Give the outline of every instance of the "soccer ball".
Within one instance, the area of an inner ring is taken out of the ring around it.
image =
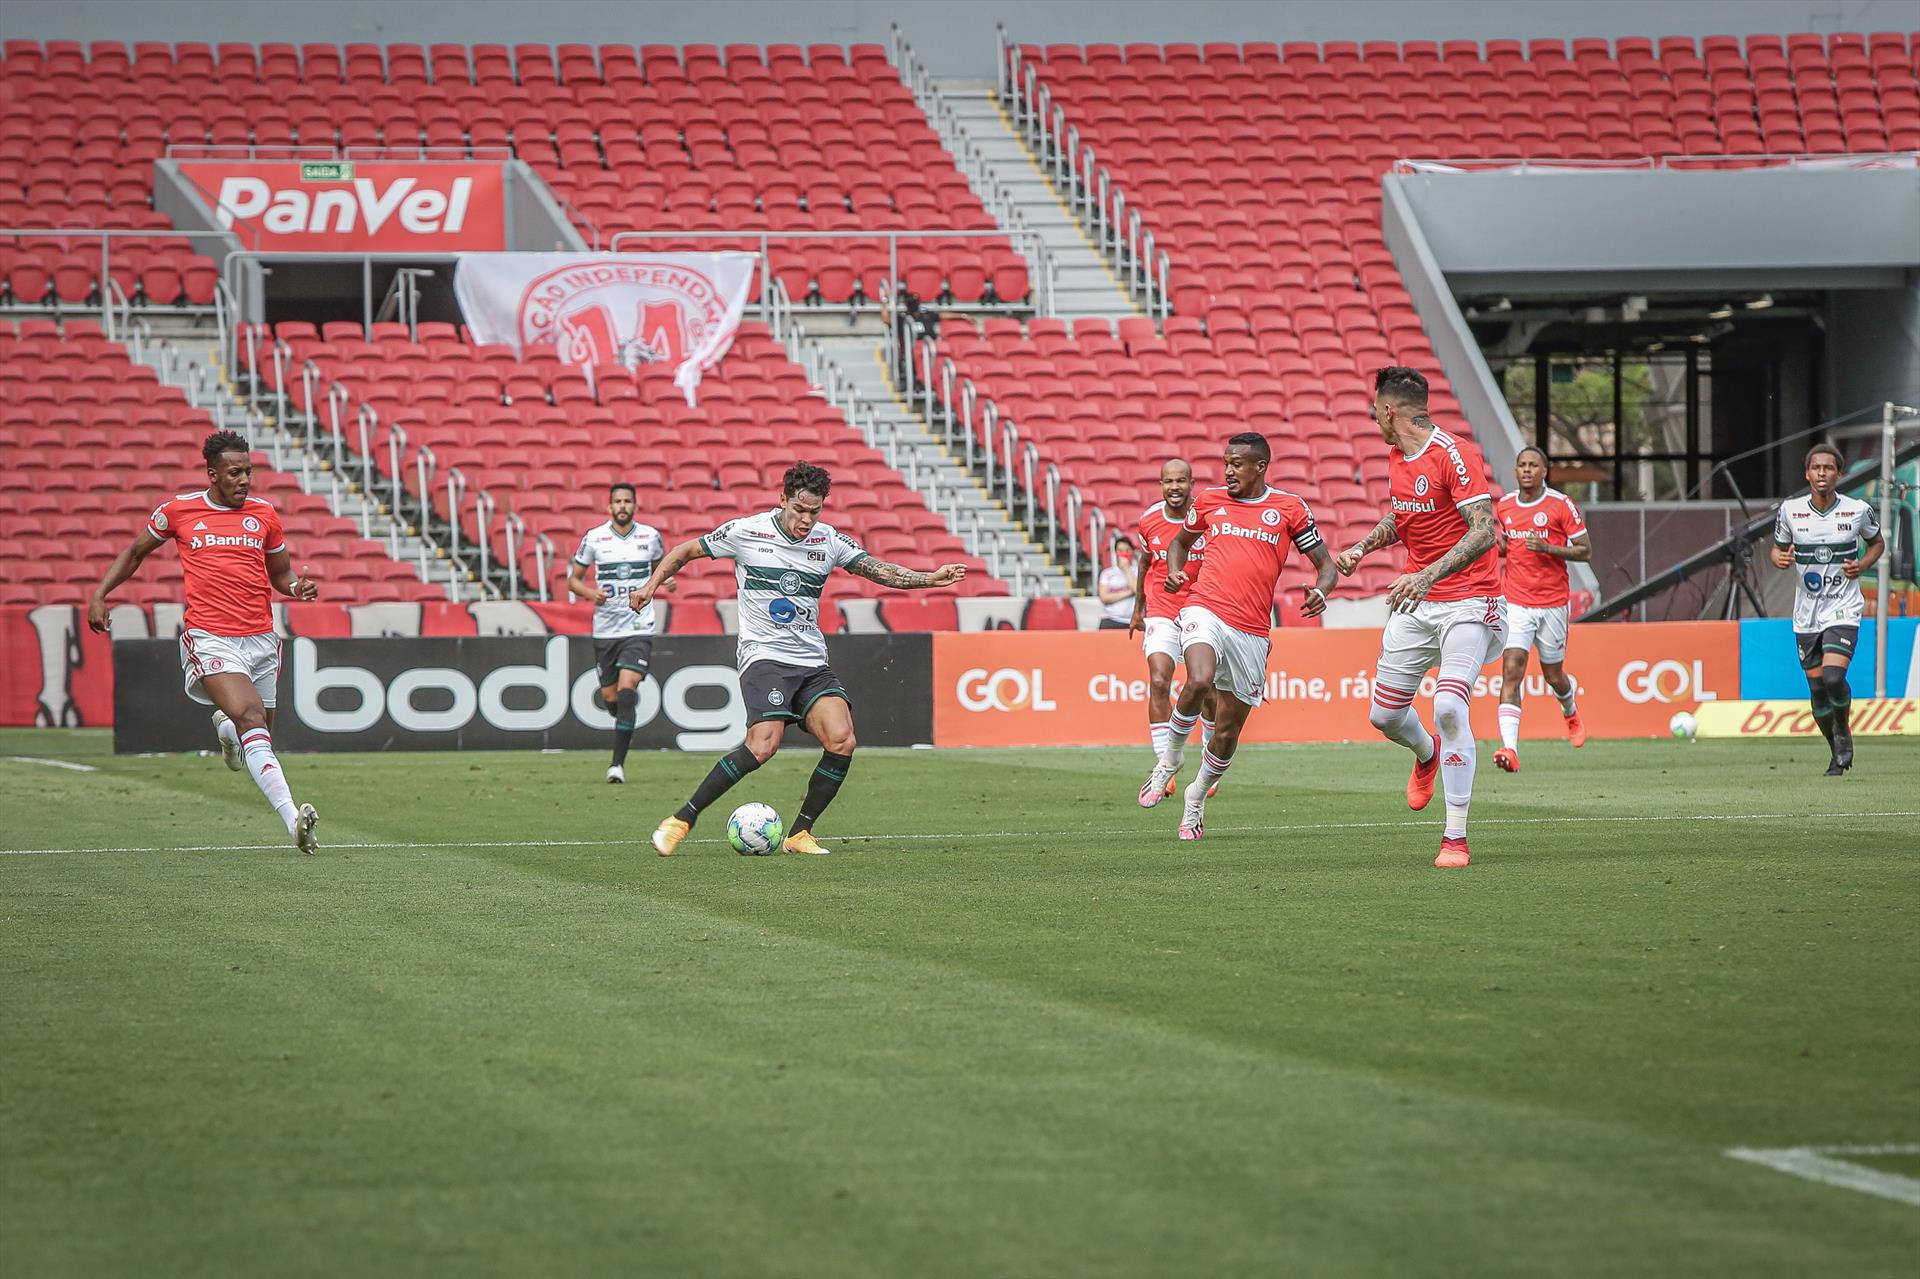
[[[784,826],[781,818],[775,809],[763,803],[750,803],[739,806],[730,816],[727,823],[727,841],[735,851],[744,856],[762,856],[771,854],[779,848],[784,835]]]
[[[1697,730],[1697,721],[1694,714],[1681,710],[1672,716],[1669,723],[1670,732],[1675,738],[1690,739],[1695,737]]]

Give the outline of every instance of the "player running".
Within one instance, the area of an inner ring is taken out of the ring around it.
[[[1569,632],[1570,583],[1566,562],[1588,562],[1592,554],[1586,526],[1577,506],[1565,494],[1547,486],[1548,458],[1538,447],[1522,448],[1516,459],[1517,492],[1501,497],[1494,508],[1501,533],[1499,548],[1505,557],[1504,596],[1507,601],[1508,632],[1498,716],[1502,747],[1495,752],[1494,762],[1501,771],[1517,773],[1523,689],[1531,649],[1538,647],[1543,677],[1558,701],[1571,745],[1581,748],[1588,738],[1575,701],[1575,681],[1563,670]]]
[[[1187,520],[1194,480],[1191,466],[1182,459],[1169,459],[1158,474],[1163,500],[1147,508],[1139,518],[1137,529],[1140,552],[1129,638],[1141,631],[1149,675],[1148,723],[1154,756],[1157,761],[1166,751],[1171,711],[1171,683],[1175,667],[1182,659],[1178,616],[1191,594],[1191,582],[1176,593],[1165,589],[1167,551]],[[1209,694],[1201,705],[1200,727],[1203,751],[1211,745],[1217,696]],[[1194,543],[1188,553],[1189,576],[1199,575],[1205,552],[1205,537]],[[1168,777],[1165,794],[1172,795],[1178,778]],[[1217,786],[1207,792],[1211,798]]]
[[[1853,764],[1854,746],[1849,724],[1851,696],[1847,675],[1865,605],[1857,579],[1882,556],[1886,546],[1873,506],[1837,492],[1842,466],[1838,449],[1823,443],[1809,450],[1804,468],[1811,494],[1785,500],[1777,511],[1771,560],[1780,569],[1798,569],[1793,621],[1801,665],[1807,677],[1814,720],[1830,745],[1831,760],[1825,776],[1842,776]]]
[[[827,854],[811,831],[845,780],[856,744],[849,695],[827,663],[826,643],[818,625],[819,598],[835,566],[885,586],[908,590],[948,586],[965,578],[965,565],[951,563],[923,573],[871,557],[851,538],[819,520],[832,483],[828,471],[801,461],[784,472],[781,503],[770,512],[731,520],[705,536],[677,545],[629,597],[629,608],[644,609],[660,586],[690,561],[701,557],[732,558],[736,563],[739,622],[738,662],[748,721],[746,743],[720,759],[686,804],[661,822],[650,838],[660,856],[672,855],[699,816],[737,782],[775,755],[786,722],[797,722],[824,746],[798,813],[782,846],[788,853]]]
[[[317,599],[317,587],[309,576],[293,574],[278,511],[266,501],[250,496],[252,465],[247,439],[233,431],[219,431],[207,436],[202,449],[209,482],[206,490],[182,494],[160,504],[135,538],[114,560],[90,601],[87,621],[94,632],[107,633],[107,596],[134,575],[147,557],[169,539],[177,544],[185,576],[185,626],[179,640],[187,696],[215,708],[213,720],[228,767],[248,771],[303,853],[317,852],[317,812],[312,804],[295,804],[271,740],[280,649],[271,609],[271,590],[301,602]]]
[[[1409,807],[1419,811],[1431,801],[1436,771],[1442,778],[1447,813],[1436,868],[1469,865],[1467,821],[1477,754],[1468,713],[1475,675],[1503,646],[1505,624],[1496,553],[1497,527],[1478,449],[1438,429],[1427,414],[1428,382],[1417,370],[1395,366],[1377,371],[1373,416],[1391,450],[1389,468],[1391,509],[1370,534],[1337,557],[1338,571],[1349,576],[1368,553],[1401,541],[1408,547],[1407,571],[1391,584],[1386,598],[1390,609],[1375,676],[1370,721],[1385,737],[1410,749],[1417,759],[1406,791]],[[1410,706],[1426,670],[1439,666],[1433,708],[1440,736],[1438,745]]]
[[[592,632],[602,695],[615,719],[612,758],[606,774],[607,783],[624,783],[624,763],[635,727],[639,687],[648,672],[657,614],[651,602],[637,611],[627,606],[628,595],[649,577],[665,552],[663,539],[654,527],[636,522],[637,491],[631,483],[617,482],[610,486],[608,504],[609,519],[586,532],[570,565],[567,586],[569,595],[594,601]],[[595,586],[587,587],[584,576],[589,566],[595,570]]]
[[[1179,616],[1187,679],[1171,712],[1166,748],[1138,795],[1142,807],[1157,806],[1182,763],[1186,742],[1207,697],[1214,694],[1217,715],[1212,742],[1203,752],[1201,769],[1186,789],[1178,836],[1183,841],[1203,838],[1205,800],[1231,764],[1243,723],[1264,694],[1274,592],[1291,544],[1308,557],[1318,571],[1316,585],[1307,589],[1302,614],[1310,618],[1322,612],[1335,579],[1334,567],[1306,503],[1296,495],[1268,486],[1265,479],[1271,448],[1262,434],[1246,432],[1229,437],[1224,454],[1224,486],[1207,489],[1191,501],[1184,525],[1167,549],[1165,589],[1174,594],[1188,586],[1187,559],[1192,546],[1206,539],[1206,565]]]

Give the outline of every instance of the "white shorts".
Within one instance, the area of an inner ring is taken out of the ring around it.
[[[193,701],[208,705],[214,704],[201,685],[203,676],[233,673],[245,675],[254,683],[265,708],[274,708],[281,647],[279,638],[271,633],[246,636],[218,636],[195,628],[181,632],[179,641],[186,693]]]
[[[1213,649],[1216,656],[1214,689],[1232,696],[1251,707],[1258,707],[1263,698],[1270,642],[1266,635],[1255,636],[1229,626],[1207,609],[1190,605],[1182,609],[1180,616],[1181,650],[1203,644]]]
[[[1411,612],[1392,613],[1384,629],[1375,683],[1394,689],[1417,690],[1426,672],[1440,663],[1443,646],[1456,650],[1465,645],[1478,656],[1480,665],[1495,660],[1506,646],[1505,599],[1496,595],[1447,602],[1421,601]]]
[[[1183,655],[1180,624],[1176,619],[1163,617],[1147,617],[1141,646],[1146,656],[1163,655],[1177,663],[1181,661]]]
[[[1508,630],[1506,648],[1525,651],[1537,647],[1542,662],[1560,663],[1565,660],[1569,627],[1569,606],[1535,607],[1509,603],[1507,608]]]

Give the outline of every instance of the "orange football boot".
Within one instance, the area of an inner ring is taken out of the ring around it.
[[[1440,763],[1439,742],[1435,738],[1433,755],[1424,763],[1417,762],[1413,768],[1406,790],[1407,801],[1410,808],[1417,811],[1426,808],[1432,797]]]
[[[1443,837],[1440,851],[1433,864],[1438,868],[1454,868],[1465,867],[1470,864],[1470,854],[1466,837]]]
[[[1576,748],[1583,746],[1587,740],[1588,735],[1581,717],[1577,711],[1573,714],[1564,718],[1571,745]]]
[[[1495,751],[1493,758],[1496,765],[1501,771],[1509,773],[1516,773],[1520,771],[1520,764],[1516,750],[1503,747]]]

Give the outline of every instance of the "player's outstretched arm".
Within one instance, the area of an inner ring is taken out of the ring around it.
[[[283,549],[265,557],[270,582],[275,589],[285,596],[304,602],[309,602],[317,598],[319,589],[305,566],[297,576],[292,571],[290,553]]]
[[[1364,557],[1374,551],[1393,545],[1399,541],[1395,516],[1390,510],[1361,541],[1340,554],[1335,561],[1337,570],[1341,576],[1350,576]]]
[[[1580,534],[1563,546],[1551,544],[1538,535],[1528,536],[1522,544],[1529,551],[1566,561],[1587,562],[1592,559],[1592,548],[1586,534]],[[1504,539],[1498,539],[1503,555],[1507,553]]]
[[[1316,570],[1316,584],[1307,590],[1302,607],[1302,615],[1307,618],[1317,617],[1326,610],[1328,596],[1336,583],[1337,567],[1325,546],[1323,542],[1306,553]]]
[[[694,538],[675,546],[658,564],[646,583],[629,594],[628,603],[632,611],[639,612],[650,602],[657,591],[688,563],[696,559],[709,557],[710,553],[701,538]]]
[[[1387,594],[1389,609],[1409,607],[1423,599],[1435,583],[1469,566],[1496,544],[1497,528],[1491,501],[1479,500],[1458,509],[1468,526],[1467,530],[1448,552],[1428,567],[1415,573],[1404,574],[1392,583]]]
[[[847,572],[895,589],[909,590],[948,586],[966,577],[966,566],[957,563],[942,565],[931,572],[920,572],[870,556],[866,556],[845,566]]]
[[[118,586],[135,575],[147,556],[162,545],[162,541],[143,527],[133,541],[116,556],[91,598],[88,611],[88,624],[93,631],[103,633],[107,631],[106,615],[108,595]]]

